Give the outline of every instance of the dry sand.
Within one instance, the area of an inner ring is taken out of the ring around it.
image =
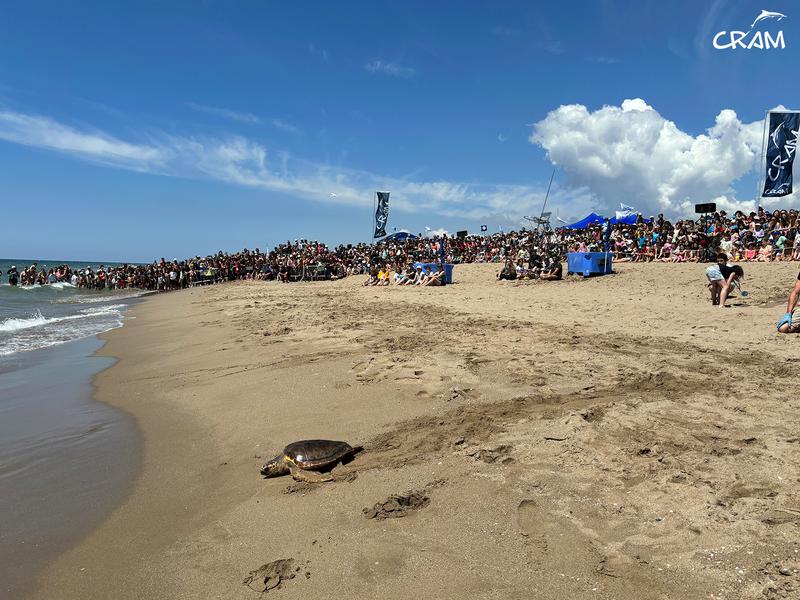
[[[133,413],[144,436],[142,468],[127,500],[108,520],[37,579],[33,599],[254,599],[259,594],[242,583],[249,572],[278,559],[295,559],[277,566],[294,577],[266,593],[275,598],[567,598],[571,599],[800,598],[800,404],[796,392],[800,338],[777,335],[773,329],[797,272],[797,264],[745,265],[750,297],[721,312],[706,300],[703,265],[622,265],[616,275],[584,281],[496,283],[493,265],[457,266],[455,285],[442,289],[362,288],[360,278],[313,284],[236,283],[155,297],[137,307],[125,328],[110,333],[103,352],[122,360],[98,377],[98,398]],[[336,469],[337,481],[316,486],[260,477],[259,466],[291,440],[316,437],[343,439],[367,448],[353,463]],[[391,515],[404,500],[374,505],[414,489],[404,518],[366,518]]]

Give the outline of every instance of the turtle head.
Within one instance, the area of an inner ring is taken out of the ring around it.
[[[280,454],[266,463],[264,465],[261,469],[261,474],[266,478],[282,476],[290,473],[289,465],[286,463],[284,455]]]

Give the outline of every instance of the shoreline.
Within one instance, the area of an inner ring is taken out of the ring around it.
[[[0,389],[3,400],[0,428],[2,463],[0,484],[5,490],[0,497],[0,547],[4,576],[0,585],[9,598],[22,598],[31,577],[45,572],[48,563],[76,544],[101,523],[127,495],[137,469],[139,433],[132,416],[95,399],[93,382],[95,375],[112,366],[114,361],[95,354],[105,342],[93,336],[23,353],[7,366]]]
[[[241,583],[248,572],[279,558],[296,559],[299,576],[281,585],[282,597],[512,597],[564,595],[576,598],[654,598],[724,592],[757,598],[769,575],[757,570],[771,560],[788,562],[799,548],[786,537],[797,527],[791,512],[800,499],[789,485],[800,476],[791,459],[797,401],[764,387],[792,381],[776,357],[800,359],[800,350],[767,329],[795,271],[792,265],[762,268],[748,287],[761,304],[739,302],[722,316],[706,303],[698,266],[666,267],[671,274],[653,307],[637,300],[649,290],[659,265],[619,265],[620,274],[588,281],[504,285],[490,280],[496,265],[460,266],[455,285],[442,289],[362,289],[356,280],[283,286],[270,283],[240,282],[149,298],[135,308],[133,321],[108,333],[101,355],[120,359],[96,377],[97,399],[132,413],[143,435],[142,462],[127,499],[86,538],[51,564],[30,598],[50,598],[57,580],[62,598],[253,598],[253,591]],[[260,478],[258,467],[291,440],[325,437],[366,445],[365,453],[344,469],[345,478],[320,487]],[[423,489],[431,504],[405,518],[374,522],[360,513],[390,495]],[[749,378],[730,383],[731,399],[721,402],[705,384],[710,376],[738,372],[746,365]],[[729,333],[736,328],[760,349],[757,357],[729,345]],[[739,399],[759,397],[758,415],[748,411]],[[594,299],[590,319],[585,304],[569,302],[576,294]],[[729,562],[721,565],[701,554],[709,548]],[[725,358],[705,367],[697,356]],[[734,473],[750,486],[742,492]]]
[[[168,294],[139,305],[133,315],[137,318],[125,327],[101,334],[108,341],[97,354],[118,358],[115,364],[95,377],[97,399],[132,415],[143,433],[142,466],[133,483],[131,494],[112,513],[103,524],[50,566],[60,574],[62,597],[102,597],[106,592],[93,591],[87,596],[83,581],[95,567],[77,566],[90,564],[101,567],[97,578],[107,584],[123,565],[112,558],[118,552],[130,558],[132,545],[137,547],[133,554],[162,552],[177,537],[195,532],[199,522],[207,523],[228,510],[230,504],[245,503],[264,482],[257,471],[269,452],[256,458],[238,456],[233,461],[223,442],[216,439],[213,429],[184,406],[164,405],[161,397],[151,403],[146,400],[147,391],[136,391],[123,400],[117,394],[131,376],[135,382],[155,361],[142,340],[157,320],[162,318],[165,310],[171,315],[176,306],[192,301],[188,296],[206,295],[212,288],[202,288],[178,294]],[[143,538],[130,530],[129,521],[147,525],[150,535]],[[159,344],[171,343],[181,347],[186,340],[164,335],[158,337]],[[223,296],[233,287],[251,287],[251,282],[213,289]],[[30,597],[47,597],[50,593],[46,586],[40,586]],[[387,415],[399,420],[405,413],[405,409],[397,406]],[[175,597],[170,593],[151,590],[144,597]],[[249,446],[256,452],[265,445],[259,436]],[[201,343],[219,342],[219,336],[212,331]],[[176,448],[169,441],[177,437],[187,443],[186,447]],[[206,495],[211,489],[222,490],[219,497],[210,501]],[[319,436],[331,427],[323,420],[318,420]],[[188,464],[203,462],[189,474],[182,472]],[[279,350],[273,357],[275,365],[283,362]],[[142,597],[142,590],[129,591],[130,597]],[[164,466],[159,462],[167,456],[174,464]],[[276,450],[287,442],[271,441]],[[115,597],[128,597],[124,591],[116,590]],[[165,480],[179,489],[166,490]],[[198,313],[198,318],[204,314],[220,312],[215,309]],[[238,492],[233,502],[226,492]],[[287,480],[277,482],[281,490],[287,485]],[[235,466],[230,474],[220,467]],[[201,490],[205,493],[193,497],[192,490]],[[229,368],[223,367],[221,376],[225,377]],[[273,440],[288,438],[276,434]],[[61,569],[63,562],[72,565]],[[298,432],[305,424],[297,424]],[[148,367],[139,363],[148,360]],[[253,365],[257,369],[268,365]],[[159,377],[157,387],[164,381]]]

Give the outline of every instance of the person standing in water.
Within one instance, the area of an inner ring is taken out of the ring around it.
[[[8,277],[9,281],[9,285],[16,286],[18,282],[19,276],[16,266],[13,264],[7,272]]]

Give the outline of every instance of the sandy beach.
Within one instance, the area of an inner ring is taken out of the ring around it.
[[[260,594],[242,583],[249,572],[278,559],[293,559],[290,578],[266,593],[277,598],[568,598],[572,599],[795,598],[800,594],[800,402],[794,392],[799,339],[774,333],[798,267],[795,263],[745,264],[747,299],[735,298],[724,311],[709,305],[702,264],[618,264],[615,275],[583,281],[494,282],[497,265],[457,265],[454,285],[443,288],[363,288],[360,277],[317,283],[237,282],[153,297],[134,307],[124,328],[107,333],[102,353],[120,360],[96,378],[98,399],[135,416],[143,441],[141,467],[129,496],[104,523],[35,579],[30,599],[122,599],[257,598]],[[317,437],[346,440],[366,448],[353,462],[334,470],[335,481],[316,485],[260,477],[259,467],[291,441]],[[414,490],[404,518],[367,518],[362,510]]]

